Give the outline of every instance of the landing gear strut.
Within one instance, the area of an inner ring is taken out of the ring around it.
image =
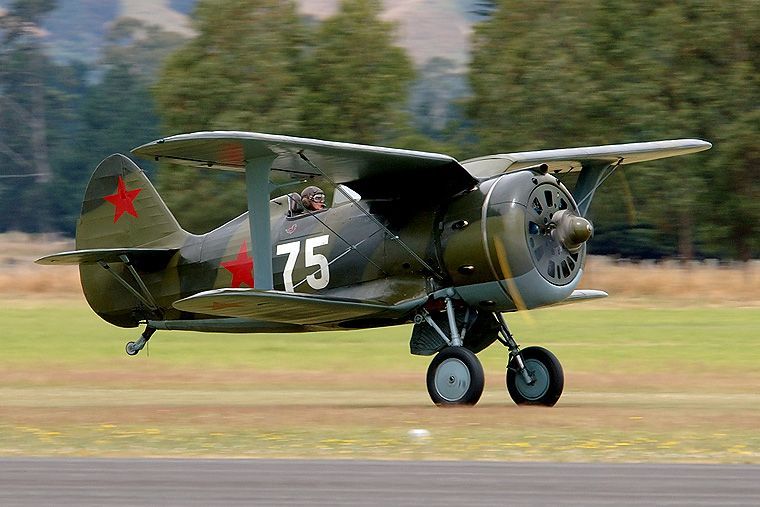
[[[506,384],[508,392],[515,403],[519,405],[529,405],[554,406],[561,396],[564,385],[564,374],[560,363],[553,353],[541,347],[530,347],[520,350],[501,314],[496,312],[495,317],[499,323],[500,333],[499,339],[509,350],[509,357],[506,376]]]
[[[436,404],[442,406],[465,405],[475,405],[481,397],[484,388],[485,378],[483,368],[475,353],[464,347],[463,343],[467,327],[466,323],[462,330],[458,329],[454,306],[451,296],[446,296],[445,305],[449,327],[448,334],[443,331],[425,310],[415,317],[415,322],[419,324],[425,321],[443,340],[448,346],[439,351],[432,361],[427,371],[427,388],[432,401]]]
[[[131,356],[136,355],[139,351],[143,349],[145,345],[157,329],[148,326],[137,341],[129,341],[126,345],[125,349],[127,354]]]

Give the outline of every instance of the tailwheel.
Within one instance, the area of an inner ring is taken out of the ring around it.
[[[136,355],[139,351],[139,350],[141,350],[136,347],[136,343],[133,341],[128,341],[125,348],[127,355],[132,356]]]
[[[126,345],[125,350],[128,356],[133,356],[139,353],[139,351],[143,349],[153,334],[155,333],[156,329],[152,327],[147,326],[145,330],[141,335],[136,342],[134,341],[129,341]]]
[[[564,377],[563,370],[559,361],[553,353],[541,347],[527,347],[511,357],[506,374],[506,383],[509,394],[515,403],[519,405],[528,405],[553,406],[557,403],[562,393],[564,385]],[[518,359],[521,355],[524,371],[520,367]]]
[[[459,346],[449,346],[440,351],[433,359],[427,371],[427,389],[432,400],[435,404],[443,406],[460,405],[475,405],[482,395],[485,381],[483,367],[475,354],[466,348]]]

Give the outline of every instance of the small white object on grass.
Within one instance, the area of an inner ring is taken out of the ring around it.
[[[424,429],[416,428],[418,429],[412,429],[408,431],[408,436],[413,439],[425,439],[429,438],[431,434],[428,430]]]

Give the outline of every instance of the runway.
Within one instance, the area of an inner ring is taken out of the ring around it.
[[[529,463],[379,461],[136,459],[11,459],[0,459],[0,506],[51,505],[340,505],[364,506],[375,505],[520,505],[617,506],[666,505],[713,506],[760,505],[760,466],[721,465],[575,464]]]

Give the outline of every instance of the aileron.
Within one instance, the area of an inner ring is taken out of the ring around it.
[[[708,150],[712,145],[708,142],[696,139],[680,139],[649,142],[607,145],[573,148],[531,151],[492,155],[464,161],[463,165],[475,176],[485,178],[546,164],[550,172],[559,172],[580,171],[585,163],[613,164],[618,162],[622,165],[649,161]]]

